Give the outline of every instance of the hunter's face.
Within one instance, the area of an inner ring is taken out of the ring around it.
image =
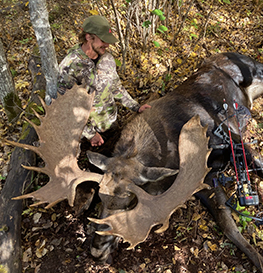
[[[106,51],[106,50],[109,46],[109,43],[106,43],[102,41],[95,35],[94,36],[94,40],[91,41],[91,46],[94,52],[95,52],[99,55],[103,55]]]

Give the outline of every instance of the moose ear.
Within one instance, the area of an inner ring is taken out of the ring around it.
[[[95,152],[87,151],[87,153],[86,153],[89,160],[91,164],[95,165],[97,167],[103,171],[106,171],[107,169],[107,167],[108,157],[105,156],[101,154]]]
[[[142,184],[149,182],[155,182],[160,180],[166,177],[174,175],[178,173],[179,171],[180,170],[169,169],[171,168],[157,167],[143,167],[142,171],[140,175],[141,182],[143,182]]]

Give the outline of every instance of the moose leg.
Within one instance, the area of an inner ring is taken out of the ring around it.
[[[119,239],[119,237],[108,235],[110,236],[104,236],[96,234],[95,233],[92,239],[90,247],[91,255],[93,256],[94,260],[98,262],[99,263],[107,263],[111,264],[112,263],[112,259],[111,254],[117,247]],[[110,228],[106,225],[96,225],[96,230],[99,231],[105,231],[109,229]]]
[[[252,245],[250,245],[246,239],[242,235],[239,231],[234,220],[233,219],[231,213],[231,209],[226,205],[227,197],[224,191],[220,185],[216,187],[212,186],[212,178],[216,177],[216,172],[210,172],[207,176],[205,180],[206,183],[210,184],[212,190],[203,190],[197,193],[196,195],[201,201],[209,210],[215,219],[222,231],[227,237],[230,240],[243,252],[245,253],[247,257],[251,260],[254,265],[258,268],[259,272],[263,272],[263,258]]]
[[[95,233],[92,238],[91,241],[90,248],[91,256],[92,254],[94,260],[98,263],[104,264],[105,263],[111,264],[112,262],[112,257],[111,255],[117,247],[120,238],[116,236],[110,235],[105,236]],[[112,210],[108,210],[107,205],[102,205],[99,211],[99,218],[104,218],[108,215],[112,214]],[[103,224],[96,224],[96,231],[106,231],[110,229],[109,225]],[[106,197],[104,197],[104,202]]]

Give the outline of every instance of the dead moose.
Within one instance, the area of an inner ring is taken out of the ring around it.
[[[24,195],[17,198],[33,198],[40,201],[36,204],[49,203],[48,208],[67,198],[70,205],[74,205],[76,186],[84,181],[95,181],[100,183],[99,193],[103,206],[101,219],[90,219],[98,224],[98,230],[92,242],[91,252],[94,257],[105,262],[116,245],[117,238],[121,237],[133,247],[146,239],[152,227],[162,223],[157,232],[163,232],[168,228],[170,215],[194,194],[206,205],[227,237],[248,256],[258,269],[262,272],[263,258],[240,234],[232,218],[230,208],[225,205],[227,196],[219,184],[216,188],[212,184],[212,180],[228,163],[230,156],[230,148],[218,149],[223,140],[214,134],[215,129],[225,120],[226,113],[222,106],[225,99],[228,105],[232,105],[235,100],[238,104],[251,109],[254,99],[263,94],[263,65],[246,56],[236,53],[224,53],[213,56],[204,62],[200,69],[180,86],[165,96],[150,103],[152,108],[136,116],[123,130],[112,157],[108,158],[98,153],[87,152],[90,162],[105,172],[103,176],[97,174],[81,171],[77,164],[78,145],[82,129],[87,121],[92,103],[92,94],[88,95],[84,88],[75,86],[53,102],[51,106],[45,107],[46,113],[45,118],[39,117],[42,125],[38,126],[33,125],[39,136],[39,148],[17,143],[12,144],[36,151],[46,163],[44,168],[30,167],[25,168],[46,173],[50,178],[50,182],[38,191]],[[229,123],[234,139],[238,142],[239,136],[236,120],[230,118]],[[93,191],[91,191],[88,202],[93,198]],[[234,110],[229,107],[230,117]],[[257,164],[262,165],[258,159]],[[74,100],[71,99],[74,92]]]

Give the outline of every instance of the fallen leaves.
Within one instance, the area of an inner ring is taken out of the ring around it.
[[[37,253],[35,253],[38,258],[42,258],[43,256],[47,254],[48,250],[49,249],[45,248],[46,242],[46,240],[43,240],[42,243],[40,239],[38,239],[35,244],[36,248],[37,246],[36,252]]]
[[[15,88],[21,90],[29,86],[30,85],[29,82],[18,79],[15,84]]]
[[[196,247],[192,247],[191,246],[190,251],[194,256],[196,258],[198,258],[199,249]]]
[[[217,251],[218,249],[218,248],[217,244],[213,244],[211,241],[207,241],[207,245],[211,251]]]

